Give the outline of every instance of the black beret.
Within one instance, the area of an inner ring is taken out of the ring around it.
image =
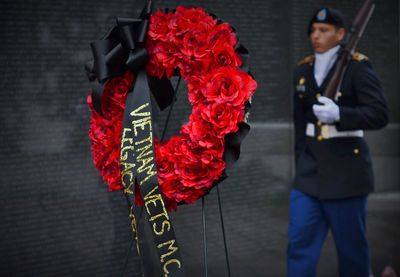
[[[308,26],[308,35],[310,35],[311,31],[312,24],[315,23],[323,23],[335,25],[335,26],[343,28],[345,27],[345,22],[343,14],[338,10],[333,8],[328,8],[324,7],[318,9],[314,12],[312,17]]]

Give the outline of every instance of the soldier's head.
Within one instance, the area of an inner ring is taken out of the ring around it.
[[[344,18],[341,12],[335,9],[331,8],[321,8],[316,10],[312,17],[308,26],[308,33],[313,47],[315,52],[319,53],[323,53],[335,46],[339,44],[343,39],[345,35]]]

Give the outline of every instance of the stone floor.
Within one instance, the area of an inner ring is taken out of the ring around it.
[[[283,197],[267,201],[265,206],[247,206],[245,215],[236,211],[241,207],[223,204],[223,212],[228,244],[231,272],[231,276],[243,277],[252,276],[286,276],[286,253],[287,217],[287,199]],[[368,206],[368,238],[372,262],[372,269],[375,277],[380,277],[385,265],[392,265],[399,275],[400,271],[400,193],[380,193],[370,195]],[[186,207],[179,212],[175,219],[175,227],[178,238],[183,238],[180,241],[186,269],[189,276],[206,276],[204,272],[201,233],[201,226],[190,229],[185,225],[186,213],[191,214],[190,218],[191,222],[200,220],[202,207],[197,204],[193,207]],[[218,211],[212,194],[206,204],[207,230],[208,248],[208,276],[228,276],[227,272]],[[323,248],[318,268],[317,276],[330,277],[338,276],[336,254],[332,238],[330,233]],[[192,216],[195,209],[199,210],[197,218]]]

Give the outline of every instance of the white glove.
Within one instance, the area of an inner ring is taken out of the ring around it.
[[[322,96],[318,98],[318,101],[324,105],[320,105],[314,104],[312,108],[313,108],[314,115],[318,118],[319,121],[323,123],[330,124],[339,121],[340,119],[339,107],[338,106],[334,101],[329,98]]]

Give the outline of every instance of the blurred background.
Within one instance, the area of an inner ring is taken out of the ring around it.
[[[130,225],[126,201],[121,192],[110,193],[92,164],[88,131],[90,114],[86,102],[90,87],[82,65],[92,58],[89,43],[102,37],[113,24],[115,16],[133,17],[138,15],[145,1],[134,0],[53,0],[1,0],[0,5],[0,212],[0,276],[140,276],[137,257],[133,251],[128,255],[131,239]],[[174,8],[179,5],[202,7],[235,27],[240,40],[251,53],[251,69],[258,83],[250,116],[251,131],[242,145],[242,154],[230,177],[219,185],[232,276],[285,276],[288,196],[293,174],[293,128],[291,116],[292,71],[298,60],[312,52],[307,36],[307,24],[314,10],[323,5],[340,8],[350,22],[363,1],[227,0],[155,0],[155,8]],[[357,50],[369,57],[383,83],[390,111],[390,123],[384,130],[368,132],[366,136],[372,150],[376,177],[376,192],[370,196],[368,208],[368,237],[374,274],[379,277],[385,265],[391,265],[400,273],[400,106],[400,73],[399,22],[400,6],[398,0],[380,0]],[[188,276],[204,276],[202,232],[202,208],[199,200],[195,205],[180,206],[177,212],[171,214],[178,241],[182,249],[183,262]],[[205,198],[208,246],[208,276],[227,276],[227,272],[216,191],[214,188]],[[186,96],[186,84],[182,83],[167,134],[178,134],[179,126],[186,121],[190,111]],[[318,269],[318,276],[338,276],[335,249],[330,235],[324,246]],[[164,122],[166,115],[162,112],[158,122]]]

